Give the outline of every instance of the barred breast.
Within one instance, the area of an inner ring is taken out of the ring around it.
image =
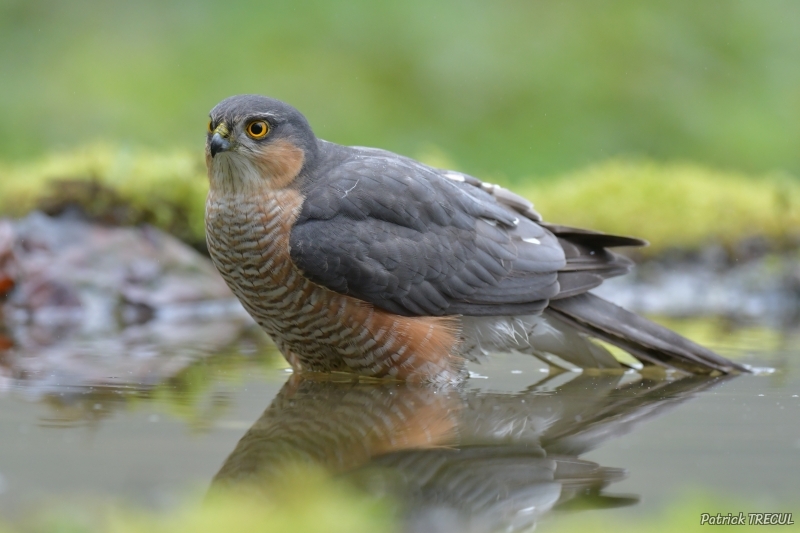
[[[248,312],[271,337],[293,368],[299,371],[347,371],[377,377],[389,376],[414,381],[456,381],[463,376],[463,360],[457,353],[459,321],[453,317],[402,317],[385,312],[359,300],[333,292],[306,279],[291,260],[289,252],[289,233],[302,205],[303,197],[293,189],[279,189],[250,195],[209,193],[206,206],[207,245],[213,262],[229,286]]]

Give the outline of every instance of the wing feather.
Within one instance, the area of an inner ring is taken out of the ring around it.
[[[491,315],[541,312],[551,299],[579,293],[630,268],[627,259],[607,251],[606,246],[639,244],[643,241],[560,226],[542,224],[531,203],[509,191],[463,174],[435,169],[389,152],[351,148],[348,157],[343,157],[303,187],[304,203],[290,235],[290,255],[307,278],[332,290],[355,297],[392,312],[405,315]]]

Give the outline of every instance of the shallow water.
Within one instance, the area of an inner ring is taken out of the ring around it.
[[[41,375],[5,373],[0,382],[0,514],[12,519],[51,501],[123,499],[159,509],[170,508],[190,490],[247,481],[267,482],[287,459],[313,462],[345,476],[373,492],[386,493],[405,503],[403,516],[410,529],[475,531],[526,527],[537,523],[546,529],[577,508],[608,517],[655,513],[690,490],[699,490],[749,503],[745,512],[777,511],[800,500],[800,352],[797,332],[722,333],[710,342],[722,352],[758,366],[776,368],[772,374],[718,378],[683,378],[632,373],[551,372],[527,356],[504,356],[471,368],[473,376],[464,386],[450,389],[369,382],[354,383],[348,378],[307,381],[291,374],[273,349],[244,344],[185,367],[160,365],[164,374],[149,377],[148,387],[125,382],[117,386],[80,385],[73,374],[67,382],[43,380]]]

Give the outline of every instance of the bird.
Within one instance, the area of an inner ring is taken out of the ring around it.
[[[420,382],[453,383],[468,378],[466,361],[483,361],[491,351],[517,351],[534,355],[558,366],[609,368],[624,367],[606,346],[621,348],[645,366],[658,366],[684,373],[721,374],[748,372],[749,367],[729,360],[661,326],[590,293],[606,279],[627,273],[634,263],[611,248],[646,245],[644,240],[545,222],[531,202],[509,190],[459,171],[435,168],[408,157],[377,148],[343,146],[317,138],[305,116],[289,104],[262,95],[238,95],[224,99],[210,111],[206,135],[205,156],[209,186],[205,210],[206,239],[210,258],[244,308],[270,337],[296,373],[346,372],[363,376]]]
[[[298,465],[319,468],[368,491],[373,496],[387,495],[402,507],[403,531],[530,531],[543,513],[570,503],[581,508],[636,504],[638,497],[607,494],[604,487],[628,477],[624,469],[602,466],[581,457],[703,393],[724,384],[730,377],[685,376],[670,380],[645,378],[631,382],[626,375],[569,373],[546,377],[512,393],[457,387],[446,389],[392,381],[310,380],[292,374],[262,415],[242,437],[212,480],[209,495],[231,492],[270,497],[273,489],[289,476],[296,478]]]

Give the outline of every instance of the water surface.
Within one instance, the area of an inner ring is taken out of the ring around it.
[[[12,518],[51,501],[123,499],[159,509],[170,508],[192,489],[199,499],[208,487],[269,483],[288,460],[318,464],[375,493],[387,494],[403,503],[402,517],[410,530],[483,530],[550,526],[578,508],[607,517],[655,513],[692,489],[749,502],[745,512],[779,511],[800,497],[800,356],[796,334],[755,330],[759,334],[723,333],[712,342],[723,352],[776,371],[767,375],[709,378],[668,376],[658,373],[553,372],[527,356],[504,356],[471,368],[474,376],[459,388],[439,388],[337,378],[308,380],[290,374],[274,349],[251,340],[232,344],[192,363],[167,365],[170,353],[160,354],[161,364],[149,362],[146,385],[132,368],[130,382],[116,376],[116,384],[80,383],[79,373],[50,375],[28,360],[24,363],[5,358],[0,386],[0,514]]]

